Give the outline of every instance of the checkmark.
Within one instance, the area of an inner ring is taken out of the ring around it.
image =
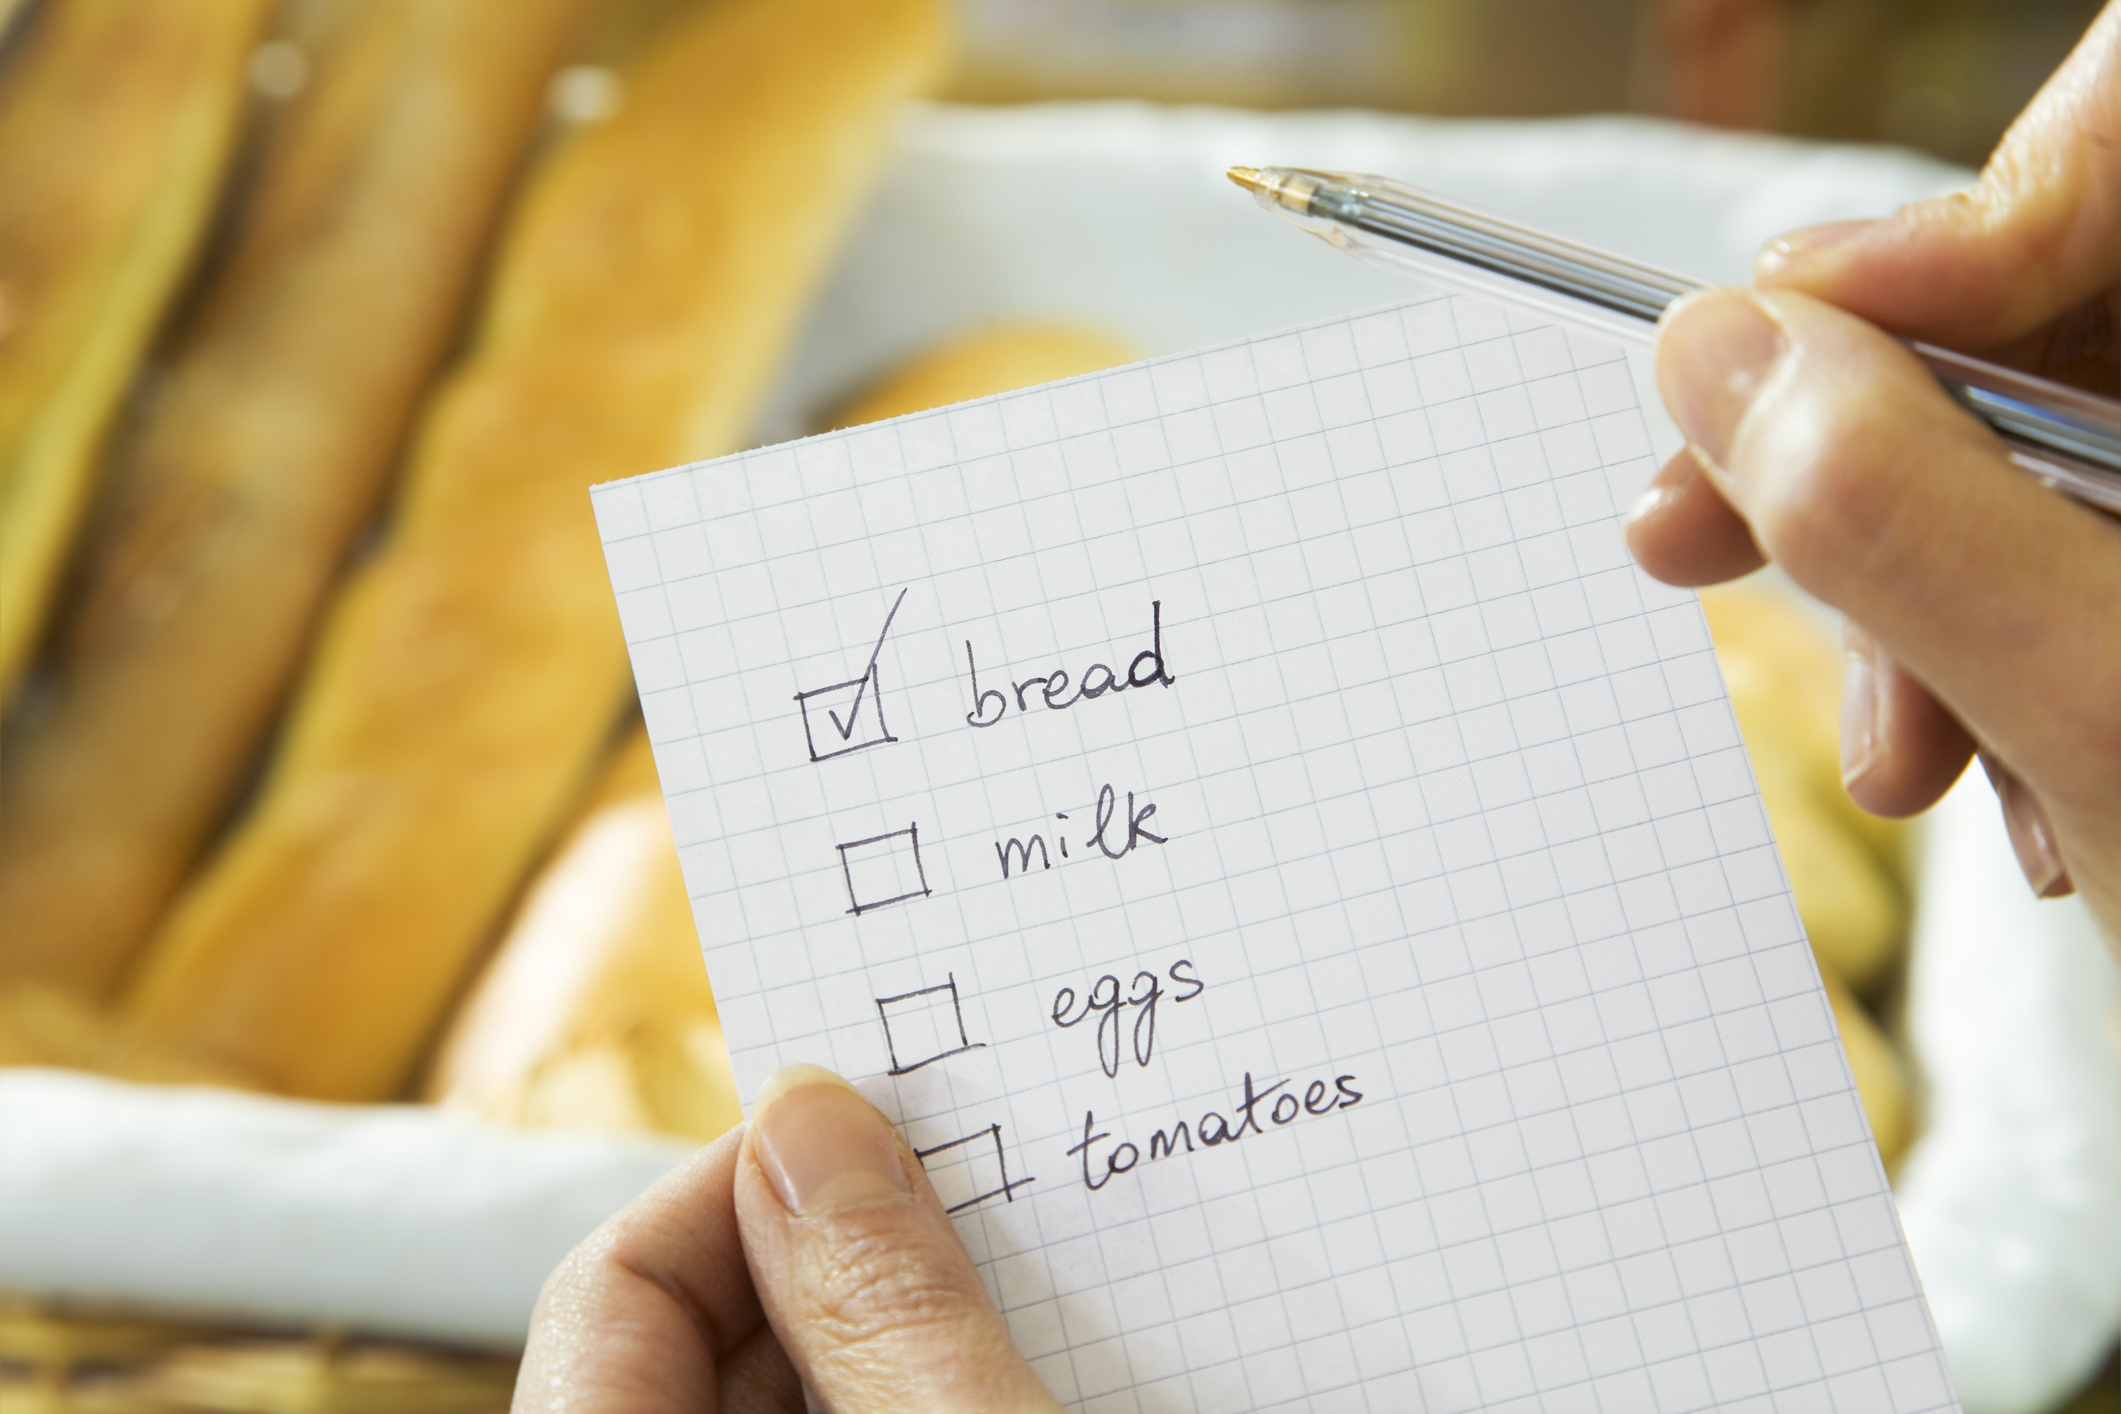
[[[812,761],[820,761],[856,750],[897,740],[884,724],[878,661],[892,624],[908,591],[903,588],[891,607],[862,675],[853,680],[795,694],[802,711],[805,730]],[[856,731],[862,725],[864,701],[870,697],[872,685],[876,685],[875,699],[869,716],[874,722],[874,734],[857,741]],[[811,729],[812,704],[815,699],[824,717],[830,723],[831,735],[821,737]],[[853,688],[853,700],[845,706],[844,718],[840,709],[830,705],[830,700],[844,693]]]
[[[902,588],[887,617],[863,674],[846,722],[842,724],[837,713],[828,708],[828,715],[843,741],[851,737],[864,695],[875,676],[877,661],[893,620],[908,591]]]

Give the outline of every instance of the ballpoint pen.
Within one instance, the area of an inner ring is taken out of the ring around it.
[[[1384,178],[1286,168],[1232,167],[1228,175],[1261,203],[1350,254],[1638,343],[1652,342],[1658,318],[1667,307],[1708,283],[1550,234]],[[1998,434],[2015,463],[2045,483],[2099,508],[2121,515],[2121,402],[1925,344],[1909,346],[1954,397]]]

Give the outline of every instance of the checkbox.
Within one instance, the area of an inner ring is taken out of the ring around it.
[[[902,588],[886,618],[861,677],[795,694],[800,709],[811,762],[819,762],[896,741],[885,721],[879,658],[893,621],[908,592]]]
[[[954,1213],[998,1197],[1014,1202],[1014,1189],[1035,1181],[1031,1178],[1010,1179],[999,1124],[995,1124],[963,1138],[916,1152],[947,1212]]]
[[[892,1064],[889,1075],[906,1074],[943,1059],[986,1045],[970,1042],[966,1032],[956,983],[952,973],[946,983],[876,1000]]]
[[[917,825],[909,825],[906,829],[838,845],[850,899],[849,912],[855,914],[929,894],[919,852]]]
[[[885,721],[879,668],[873,662],[861,678],[797,694],[811,761],[816,762],[896,741]]]

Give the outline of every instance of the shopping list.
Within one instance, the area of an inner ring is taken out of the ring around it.
[[[1648,580],[1625,553],[1619,517],[1652,471],[1647,433],[1619,350],[1464,297],[1442,297],[598,487],[593,501],[702,944],[742,1093],[796,1060],[838,1069],[900,1126],[952,1215],[1020,1347],[1062,1402],[1087,1410],[1954,1410],[1957,1406],[1693,595]]]

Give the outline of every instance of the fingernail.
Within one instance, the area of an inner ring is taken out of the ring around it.
[[[1658,381],[1672,415],[1698,453],[1719,468],[1725,467],[1730,446],[1749,406],[1788,348],[1780,326],[1748,292],[1719,289],[1691,296],[1673,308],[1662,321],[1657,358]]]
[[[1631,525],[1655,514],[1675,498],[1675,491],[1660,482],[1653,482],[1635,501],[1626,513],[1625,522]]]
[[[1770,241],[1762,250],[1755,263],[1756,278],[1766,278],[1780,274],[1805,260],[1825,252],[1876,225],[1875,219],[1840,221],[1816,225],[1789,232]]]
[[[763,1085],[754,1107],[754,1139],[759,1161],[782,1204],[794,1215],[806,1217],[910,1198],[911,1192],[889,1124],[847,1081],[820,1066],[792,1065],[775,1072]]]
[[[1843,785],[1853,788],[1872,768],[1878,734],[1879,700],[1874,643],[1869,634],[1853,623],[1844,622],[1844,676],[1840,718],[1840,748]]]
[[[2062,897],[2074,892],[2074,885],[2060,856],[2052,824],[2036,797],[2015,775],[1987,752],[1982,752],[1982,764],[1998,797],[2019,867],[2036,895],[2041,898]]]

